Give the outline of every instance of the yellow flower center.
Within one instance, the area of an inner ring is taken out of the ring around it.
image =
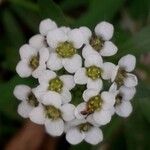
[[[119,93],[116,97],[115,106],[120,105],[122,102],[122,97]]]
[[[31,106],[36,107],[37,107],[39,103],[37,99],[33,93],[31,93],[33,92],[29,93],[27,100],[27,101]]]
[[[37,69],[37,68],[39,65],[39,55],[35,56],[33,56],[30,60],[29,65],[33,70]]]
[[[92,126],[90,123],[85,123],[81,124],[78,126],[80,131],[86,132],[89,131]]]

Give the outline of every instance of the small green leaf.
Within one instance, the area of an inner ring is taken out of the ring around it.
[[[91,145],[84,142],[81,143],[81,144],[73,146],[71,146],[69,150],[91,150],[92,146]]]
[[[52,0],[38,0],[38,2],[40,10],[40,14],[42,18],[43,19],[47,18],[51,18],[52,20],[56,21],[57,24],[61,25],[65,25],[67,24],[66,19],[62,11],[59,6],[55,4]]]

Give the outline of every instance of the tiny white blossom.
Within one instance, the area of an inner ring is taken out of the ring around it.
[[[111,56],[117,53],[118,49],[111,41],[108,41],[112,38],[114,30],[114,29],[113,25],[107,22],[103,21],[96,25],[95,30],[94,29],[95,33],[95,34],[92,35],[90,39],[89,37],[89,44],[86,45],[83,49],[82,54],[84,58],[85,58],[92,53],[92,54],[96,54],[95,53],[102,55],[100,56]]]
[[[67,130],[66,131],[66,139],[70,144],[74,145],[78,144],[84,140],[85,141],[90,144],[95,145],[99,143],[103,140],[103,134],[100,128],[94,124],[90,121],[84,119],[80,120],[76,119],[74,120],[70,122],[69,121],[69,126]]]
[[[37,99],[32,90],[29,86],[23,85],[17,85],[14,90],[14,95],[17,99],[21,101],[21,102],[18,107],[18,113],[24,118],[28,118],[29,116],[29,115],[33,109],[39,105],[38,99]]]
[[[55,72],[48,70],[44,70],[40,76],[39,76],[38,80],[40,84],[37,88],[34,89],[36,96],[40,98],[43,94],[45,96],[50,94],[51,95],[51,99],[58,98],[56,99],[61,99],[63,103],[67,103],[70,102],[72,97],[70,91],[75,85],[74,80],[72,75],[67,75],[57,76]],[[49,100],[48,98],[47,101]]]
[[[92,116],[96,123],[100,125],[104,125],[111,121],[110,120],[112,115],[110,110],[111,110],[115,102],[115,94],[114,94],[110,92],[105,91],[100,94],[99,91],[87,89],[83,93],[83,98],[85,102],[79,104],[75,110],[75,115],[78,119],[82,119],[88,116],[88,115],[92,115]]]
[[[19,76],[23,78],[25,77],[29,77],[31,75],[36,78],[40,75],[42,71],[46,69],[46,61],[48,60],[49,54],[49,50],[46,48],[42,48],[39,50],[36,49],[27,44],[26,44],[22,46],[19,51],[21,59],[17,65],[16,67],[16,71],[19,75]]]

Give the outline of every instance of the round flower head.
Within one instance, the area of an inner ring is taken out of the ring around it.
[[[104,91],[100,94],[99,95],[99,91],[88,89],[86,90],[85,90],[83,94],[83,98],[85,102],[79,104],[75,110],[75,115],[78,119],[82,119],[88,117],[86,116],[92,115],[92,116],[96,123],[100,125],[104,125],[111,121],[111,115],[112,115],[110,110],[111,110],[115,102],[115,95],[113,93]]]
[[[136,91],[135,87],[130,87],[130,88],[123,86],[120,87],[118,91],[117,89],[117,85],[115,83],[113,84],[112,85],[109,90],[111,92],[116,93],[115,99],[115,103],[113,109],[114,113],[115,113],[120,116],[123,117],[127,117],[131,114],[132,110],[132,106],[130,100],[133,99],[134,95],[135,95]]]
[[[45,19],[40,22],[39,29],[40,33],[44,36],[46,36],[50,30],[56,29],[57,28],[57,24],[55,22],[48,18],[49,19]]]
[[[75,83],[78,84],[87,84],[87,88],[90,89],[95,89],[100,91],[102,88],[103,84],[101,79],[104,73],[105,73],[103,69],[103,61],[101,56],[96,54],[93,54],[89,56],[85,59],[84,66],[86,67],[83,67],[77,70],[77,71],[74,76]]]
[[[86,37],[81,29],[74,29],[66,32],[66,31],[63,30],[65,29],[59,28],[48,32],[47,38],[47,42],[52,49],[54,49],[54,53],[50,54],[50,56],[47,65],[49,69],[54,70],[58,70],[62,68],[63,66],[69,73],[73,73],[82,66],[82,61],[81,57],[78,53],[78,49],[80,49],[87,40],[87,35]]]
[[[129,54],[127,55],[122,57],[119,61],[117,66],[110,67],[110,64],[106,64],[105,67],[106,73],[109,72],[113,73],[111,75],[111,81],[116,83],[119,88],[121,86],[124,85],[127,87],[132,87],[136,86],[138,82],[137,77],[133,74],[129,73],[134,70],[136,62],[136,60],[135,56]]]
[[[32,110],[29,117],[31,118],[29,119],[35,123],[40,124],[44,124],[47,132],[49,134],[52,136],[60,136],[64,131],[65,122],[66,122],[70,121],[74,119],[74,112],[75,106],[71,104],[66,103],[68,104],[61,105],[61,100],[51,99],[51,95],[50,94],[41,98],[43,98],[42,102],[43,101],[42,105],[40,105]],[[47,99],[49,99],[48,103],[47,100]]]
[[[22,46],[19,51],[21,59],[17,65],[16,68],[16,70],[20,77],[24,78],[25,77],[29,77],[31,75],[36,78],[40,75],[42,71],[46,69],[46,61],[48,60],[49,54],[49,50],[46,48],[42,48],[39,50],[36,49],[27,44],[26,44]]]
[[[38,99],[37,99],[32,90],[29,86],[23,85],[17,85],[14,90],[14,95],[17,99],[21,101],[21,102],[18,107],[18,112],[22,117],[27,118],[29,117],[29,115],[33,109],[39,105]]]
[[[111,41],[108,41],[111,39],[113,35],[114,29],[113,25],[107,22],[103,21],[96,25],[95,30],[94,29],[95,33],[90,37],[89,41],[89,45],[88,43],[84,48],[82,52],[83,57],[85,58],[92,53],[92,54],[96,54],[95,53],[102,55],[100,56],[111,56],[117,53],[118,49]]]
[[[34,89],[35,94],[40,98],[42,95],[46,95],[45,96],[50,94],[51,95],[51,99],[61,99],[63,103],[65,103],[70,102],[72,97],[70,91],[75,85],[72,75],[67,75],[57,76],[55,72],[48,70],[44,70],[41,75],[38,79],[38,80],[40,84],[37,88]],[[49,99],[46,100],[49,101]]]
[[[76,119],[74,120],[69,123],[69,127],[68,128],[66,131],[66,139],[70,144],[74,145],[78,144],[84,140],[85,141],[90,144],[95,145],[99,143],[103,140],[103,134],[100,128],[96,126],[92,122],[87,119],[87,120],[84,119],[80,120]]]

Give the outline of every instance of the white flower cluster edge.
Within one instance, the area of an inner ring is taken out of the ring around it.
[[[16,70],[20,77],[25,78],[31,76],[37,79],[39,83],[37,87],[32,88],[26,85],[17,85],[14,90],[14,94],[17,99],[21,101],[18,107],[18,113],[24,118],[28,118],[36,124],[44,125],[47,133],[53,136],[59,136],[66,132],[66,140],[71,144],[76,145],[83,141],[83,140],[93,145],[100,143],[103,139],[103,134],[100,127],[110,122],[113,115],[116,114],[122,117],[128,117],[132,111],[131,98],[132,100],[136,92],[135,86],[138,84],[137,77],[131,73],[134,69],[136,64],[136,60],[135,56],[128,54],[120,59],[117,65],[110,62],[104,61],[105,57],[112,56],[117,53],[118,49],[116,45],[111,41],[114,31],[113,25],[104,21],[97,24],[93,32],[88,28],[84,26],[73,29],[63,26],[59,28],[55,22],[48,18],[49,19],[42,20],[39,26],[39,33],[30,38],[28,44],[25,44],[20,48],[19,53],[21,59],[16,66]],[[72,89],[76,87],[76,85],[86,85],[81,98],[78,94],[78,104],[75,106],[72,95]],[[104,91],[103,88],[106,80],[110,84],[110,88]]]

